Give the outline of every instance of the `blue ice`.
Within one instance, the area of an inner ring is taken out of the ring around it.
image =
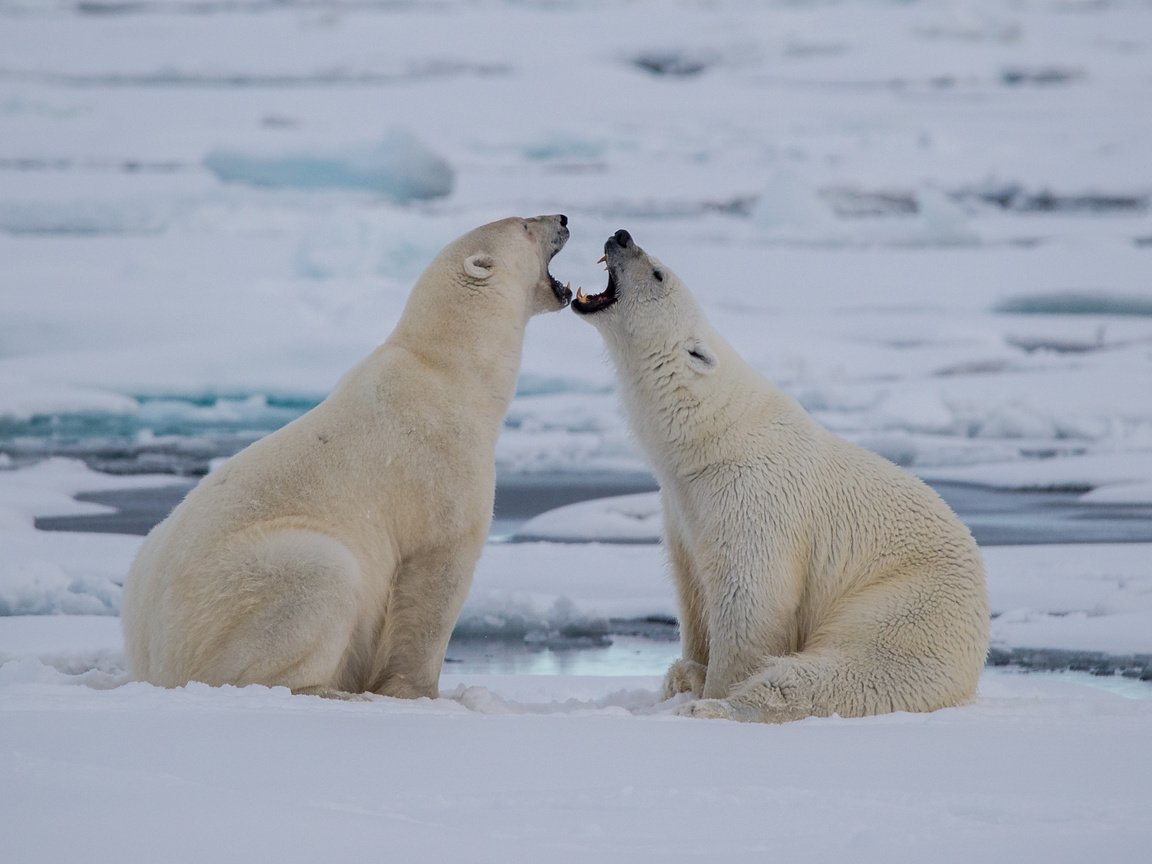
[[[380,194],[397,201],[419,200],[446,196],[452,191],[455,175],[452,166],[409,134],[398,132],[371,146],[326,152],[255,153],[226,150],[213,150],[204,158],[204,165],[222,181],[262,187],[304,189],[356,189]]]

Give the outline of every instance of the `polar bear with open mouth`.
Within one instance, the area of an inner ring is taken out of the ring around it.
[[[496,441],[516,385],[525,328],[531,316],[567,306],[572,292],[549,274],[549,262],[569,238],[565,215],[505,219],[473,230],[447,246],[418,279],[394,331],[380,347],[343,377],[327,399],[307,414],[242,451],[201,482],[145,540],[125,582],[122,616],[129,670],[135,679],[169,687],[197,681],[215,685],[283,685],[296,692],[334,695],[367,692],[399,697],[436,697],[445,650],[489,529],[493,509]]]
[[[709,325],[693,297],[677,276],[620,230],[606,241],[607,289],[589,297],[578,291],[571,307],[601,332],[617,372],[620,397],[631,426],[660,484],[666,543],[678,594],[683,655],[665,677],[665,697],[686,691],[699,698],[681,707],[681,714],[780,723],[813,715],[859,716],[896,711],[930,711],[971,700],[988,651],[989,612],[981,554],[967,529],[931,489],[904,470],[822,428],[793,400],[745,363]]]

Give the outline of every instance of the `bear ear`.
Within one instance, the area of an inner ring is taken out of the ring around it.
[[[495,267],[495,262],[493,257],[488,253],[482,252],[471,255],[464,261],[464,270],[467,275],[478,280],[484,280],[490,277]]]
[[[710,347],[700,339],[696,338],[686,343],[685,350],[687,354],[689,366],[701,374],[710,374],[715,370],[717,363],[716,356]]]

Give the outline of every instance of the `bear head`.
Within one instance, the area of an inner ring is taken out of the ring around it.
[[[571,303],[573,311],[596,326],[614,352],[634,355],[638,352],[651,357],[681,360],[690,370],[705,375],[716,369],[717,357],[709,345],[711,332],[704,317],[688,289],[672,271],[637,245],[626,230],[620,229],[607,239],[600,262],[605,263],[608,274],[607,288],[599,294],[585,295],[581,289]]]
[[[556,214],[527,218],[511,217],[484,225],[459,238],[441,255],[447,266],[454,269],[457,282],[461,282],[468,291],[493,302],[497,296],[523,310],[527,316],[560,309],[569,304],[572,295],[569,287],[560,283],[549,271],[549,262],[562,249],[569,237],[566,215]]]

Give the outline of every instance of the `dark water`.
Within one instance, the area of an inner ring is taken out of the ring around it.
[[[1152,542],[1152,505],[1113,505],[1083,504],[1078,501],[1081,492],[1062,492],[1001,490],[972,485],[952,483],[933,483],[933,487],[963,520],[981,545],[1013,545],[1038,544]]]
[[[1086,505],[1078,502],[1078,493],[1008,491],[955,483],[938,483],[933,486],[967,524],[981,545],[1152,542],[1152,505]],[[583,475],[541,475],[504,477],[498,482],[492,536],[505,537],[513,534],[517,527],[535,515],[570,503],[657,489],[653,478],[643,474],[591,474]],[[35,520],[40,530],[143,534],[168,514],[194,484],[188,481],[152,489],[83,493],[77,499],[113,507],[117,512],[99,515],[45,517]]]

